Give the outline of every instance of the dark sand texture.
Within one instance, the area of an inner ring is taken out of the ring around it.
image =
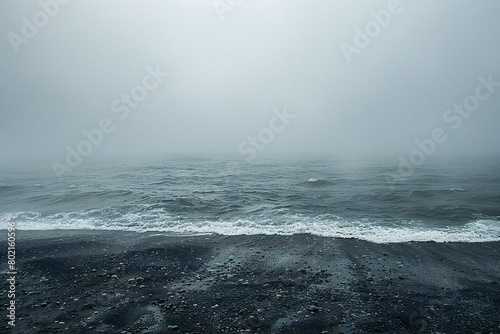
[[[0,329],[7,333],[282,333],[500,333],[500,243],[434,243],[376,244],[360,240],[324,238],[307,235],[283,236],[217,236],[171,237],[155,234],[91,231],[17,231],[17,325],[12,332],[5,317]],[[2,305],[7,303],[7,285],[3,284]]]

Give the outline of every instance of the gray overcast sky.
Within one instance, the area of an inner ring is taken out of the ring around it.
[[[456,129],[442,119],[445,111],[474,93],[480,76],[487,78],[490,73],[500,82],[500,2],[496,0],[481,1],[447,0],[400,1],[400,13],[392,15],[391,22],[348,62],[340,47],[343,42],[354,45],[355,27],[362,29],[373,19],[372,11],[386,10],[390,1],[247,0],[224,13],[221,21],[212,0],[81,1],[75,0],[60,6],[57,13],[15,52],[9,39],[11,32],[23,38],[23,17],[43,19],[38,1],[5,1],[0,12],[1,53],[0,72],[0,152],[2,161],[23,158],[64,160],[67,145],[75,148],[84,137],[81,131],[96,128],[102,118],[112,119],[115,128],[93,152],[93,157],[130,153],[187,152],[223,152],[236,154],[239,144],[269,125],[275,108],[286,106],[295,117],[264,150],[268,153],[285,152],[312,152],[343,155],[347,152],[412,152],[416,139],[430,138],[433,128],[444,128],[449,138],[438,147],[439,152],[500,151],[500,87]],[[112,102],[141,83],[148,66],[158,66],[170,75],[121,121],[111,109]]]

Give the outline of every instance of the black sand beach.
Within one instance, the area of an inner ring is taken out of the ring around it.
[[[500,333],[500,243],[434,243],[376,244],[360,240],[324,238],[307,235],[283,236],[218,236],[168,237],[160,234],[90,231],[18,231],[16,247],[17,281],[16,326],[12,329],[3,315],[2,333],[287,333]],[[2,305],[7,305],[7,284],[3,284]],[[6,232],[1,243],[6,245]]]

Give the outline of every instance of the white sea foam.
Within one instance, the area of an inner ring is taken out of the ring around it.
[[[389,243],[419,241],[452,242],[477,242],[500,241],[500,222],[496,220],[479,219],[459,226],[453,226],[438,228],[431,228],[420,222],[412,221],[402,222],[397,224],[365,219],[361,221],[350,221],[334,216],[313,218],[296,215],[283,216],[279,221],[267,218],[257,217],[228,221],[221,220],[217,221],[185,220],[168,215],[164,210],[154,210],[130,212],[123,214],[112,212],[103,213],[97,210],[81,212],[62,213],[46,216],[33,212],[0,214],[1,226],[5,226],[8,221],[15,221],[19,230],[85,229],[94,230],[117,230],[143,232],[160,232],[178,235],[209,234],[215,233],[223,235],[278,235],[309,234],[328,237],[349,238],[356,238],[377,243]]]

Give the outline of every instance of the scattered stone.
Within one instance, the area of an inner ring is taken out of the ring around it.
[[[315,305],[310,305],[308,308],[311,313],[315,313],[319,311],[320,309]]]

